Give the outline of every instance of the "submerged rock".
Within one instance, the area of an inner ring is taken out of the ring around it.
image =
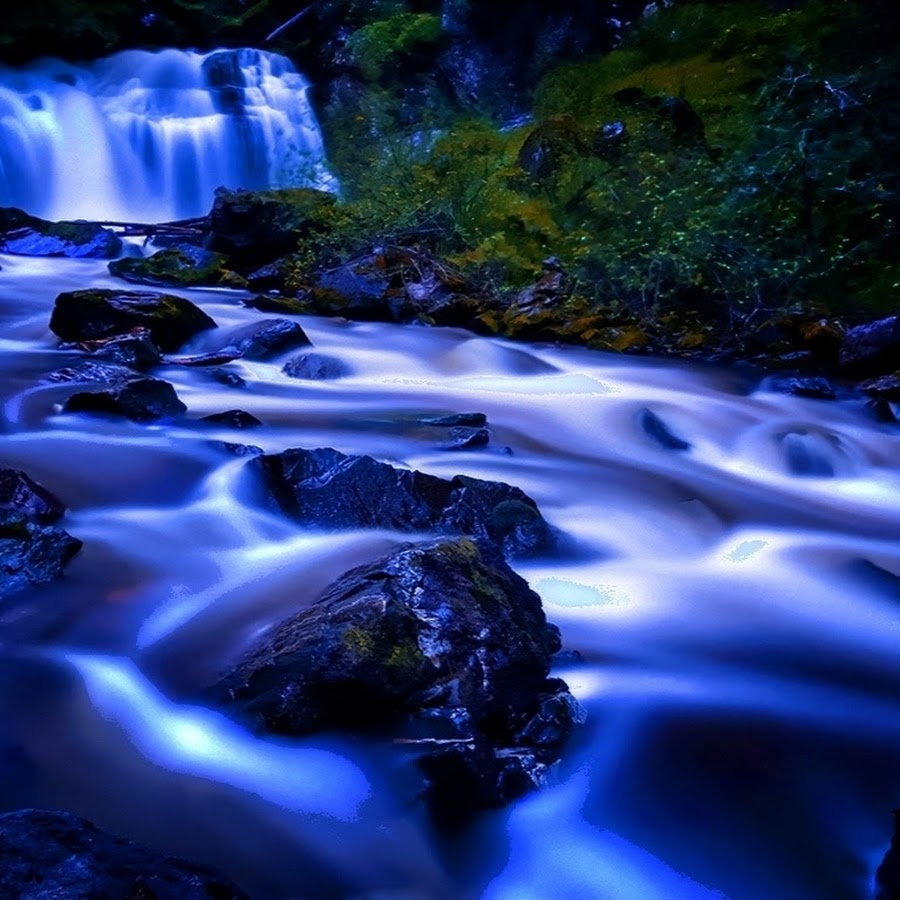
[[[64,566],[82,546],[82,542],[52,524],[62,517],[65,507],[60,501],[21,471],[4,468],[0,470],[0,601],[26,587],[54,581],[62,575]]]
[[[154,253],[151,257],[128,257],[112,261],[108,267],[111,274],[130,282],[169,287],[188,287],[217,285],[221,282],[226,270],[227,257],[191,244],[180,243]]]
[[[126,333],[137,327],[147,328],[156,347],[165,352],[175,351],[190,338],[202,331],[216,327],[214,320],[188,300],[168,294],[100,289],[88,289],[58,294],[50,322],[50,329],[64,341],[89,341],[107,338]]]
[[[285,514],[299,522],[321,528],[391,528],[408,532],[431,532],[472,535],[493,542],[509,557],[535,555],[552,551],[558,544],[558,534],[543,518],[534,501],[520,489],[501,482],[490,482],[458,474],[450,480],[412,470],[399,469],[367,456],[349,456],[331,448],[313,449],[291,449],[257,458],[249,465],[262,479],[268,496]]]
[[[75,258],[113,258],[122,251],[122,241],[114,232],[94,223],[80,222],[52,222],[35,217],[15,208],[0,208],[0,252],[30,256],[61,256]]]
[[[247,411],[239,409],[233,409],[201,417],[201,421],[208,422],[214,424],[219,424],[238,429],[243,429],[257,427],[263,424],[261,420]]]
[[[351,369],[340,359],[323,354],[311,352],[300,354],[291,358],[282,368],[283,373],[289,377],[297,379],[316,380],[332,380],[341,378],[352,374]]]
[[[323,730],[379,730],[413,753],[427,776],[426,800],[438,818],[454,821],[478,808],[501,805],[539,784],[583,713],[563,682],[548,678],[551,655],[559,649],[559,631],[546,621],[538,595],[507,565],[495,547],[463,537],[403,546],[376,562],[348,571],[306,608],[269,631],[215,690],[218,696],[264,730],[297,736]]]
[[[242,900],[248,896],[224,875],[211,867],[169,857],[134,842],[103,831],[89,821],[66,812],[26,809],[0,815],[0,894],[5,897],[32,900],[55,898],[70,900],[94,900],[98,898],[121,898],[127,900]]]

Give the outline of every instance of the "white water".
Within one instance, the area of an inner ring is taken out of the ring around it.
[[[89,64],[77,65],[45,59],[22,71],[0,67],[0,206],[16,206],[42,218],[141,221],[167,221],[207,214],[216,186],[252,189],[303,185],[329,188],[333,183],[326,166],[321,136],[307,97],[308,84],[285,57],[256,50],[224,50],[206,54],[168,49],[156,52],[132,50]]]
[[[69,388],[40,383],[43,376],[77,357],[57,350],[46,325],[57,291],[112,283],[99,262],[4,259],[0,273],[1,465],[22,467],[70,505],[65,527],[86,543],[62,582],[10,601],[0,614],[0,804],[61,806],[171,852],[216,863],[263,900],[321,895],[316,878],[340,879],[347,897],[395,888],[419,897],[535,898],[809,900],[869,897],[872,872],[890,837],[891,809],[900,802],[900,427],[877,422],[859,397],[826,402],[768,392],[752,374],[474,337],[462,331],[303,319],[316,350],[343,359],[353,375],[331,382],[290,381],[275,363],[231,363],[247,386],[224,388],[201,370],[161,369],[190,409],[182,422],[149,426],[55,412]],[[577,658],[562,661],[560,671],[590,711],[587,732],[571,749],[554,787],[480,823],[450,847],[432,837],[382,756],[365,747],[260,739],[196,703],[196,690],[263,628],[310,599],[338,574],[408,538],[389,532],[317,533],[258,508],[237,459],[210,439],[252,443],[266,449],[330,446],[449,476],[458,472],[515,483],[535,498],[548,520],[578,540],[576,557],[520,565]],[[469,411],[487,413],[492,443],[482,451],[448,454],[416,415]],[[261,318],[230,292],[186,292],[225,328]],[[198,417],[239,406],[266,423],[251,432],[199,425]],[[668,450],[641,426],[644,409],[653,411],[691,449]]]

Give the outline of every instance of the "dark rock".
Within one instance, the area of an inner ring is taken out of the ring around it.
[[[404,546],[376,562],[347,572],[308,607],[269,631],[218,687],[216,693],[264,730],[297,736],[325,729],[385,731],[417,757],[429,782],[426,799],[440,819],[458,819],[480,807],[502,805],[537,784],[584,713],[559,679],[547,679],[551,655],[559,649],[558,631],[547,623],[538,597],[493,548],[462,537]]]
[[[241,327],[223,336],[227,343],[217,352],[235,358],[243,358],[259,361],[265,361],[298,347],[312,345],[299,323],[285,319],[268,319]]]
[[[187,408],[177,395],[172,385],[165,381],[144,375],[129,372],[121,377],[114,377],[104,384],[99,383],[94,387],[74,393],[66,401],[63,408],[65,412],[94,412],[123,416],[137,422],[144,422],[177,416],[185,412]]]
[[[111,274],[130,282],[167,287],[188,287],[217,285],[222,279],[228,257],[187,243],[179,243],[167,249],[161,250],[148,257],[128,257],[112,261],[108,267]]]
[[[282,371],[288,376],[292,378],[314,380],[326,380],[342,378],[351,374],[351,369],[340,359],[317,353],[304,353],[292,358],[283,366]]]
[[[839,365],[850,373],[858,376],[875,375],[894,371],[897,367],[900,356],[900,316],[891,316],[878,320],[860,325],[850,330],[845,334],[839,350]]]
[[[890,846],[876,872],[875,879],[876,891],[875,900],[900,900],[900,810],[895,810],[893,814],[894,818],[894,831]]]
[[[487,425],[487,418],[485,414],[481,413],[459,413],[444,416],[424,418],[420,420],[421,424],[442,427],[452,427],[463,426],[475,428],[479,428]]]
[[[281,292],[286,290],[293,274],[293,270],[297,264],[291,256],[287,256],[266,265],[248,274],[247,278],[248,288],[253,291],[276,291]]]
[[[472,449],[485,446],[489,443],[490,435],[487,428],[475,428],[459,426],[450,428],[448,433],[449,443],[445,445],[444,449],[451,450],[461,450]]]
[[[823,377],[792,377],[772,379],[771,386],[777,392],[812,398],[833,400],[837,397],[834,387],[828,379]]]
[[[168,857],[132,841],[104,832],[90,822],[65,812],[25,809],[0,815],[0,895],[21,900],[64,900],[96,900],[100,898],[120,898],[124,900],[241,900],[248,896],[225,876],[211,867]]]
[[[314,311],[308,300],[291,297],[259,295],[243,301],[244,305],[264,312],[270,312],[282,315],[307,315]]]
[[[137,377],[137,373],[128,367],[111,363],[86,360],[75,365],[61,368],[49,374],[46,380],[52,383],[78,383],[114,385],[131,378]]]
[[[172,352],[197,333],[216,327],[216,323],[204,312],[189,301],[172,295],[149,292],[120,291],[103,289],[89,289],[62,293],[57,297],[50,323],[50,329],[64,341],[92,341],[126,333],[137,327],[147,328],[156,347],[165,352]]]
[[[448,480],[416,471],[398,469],[367,456],[349,456],[329,448],[312,450],[291,449],[254,460],[250,467],[262,477],[268,495],[285,514],[299,522],[324,528],[392,528],[403,531],[465,534],[487,539],[499,545],[509,557],[550,553],[557,545],[558,536],[543,518],[533,500],[519,489],[501,482],[491,482],[460,475]]]
[[[65,565],[82,546],[82,542],[74,538],[62,529],[49,524],[56,521],[63,515],[65,508],[60,501],[21,471],[0,468],[0,601],[28,586],[46,583],[60,578]]]
[[[296,250],[299,238],[326,233],[330,228],[330,218],[335,201],[334,195],[308,188],[297,188],[261,191],[233,191],[221,188],[216,191],[214,203],[209,216],[209,228],[206,238],[207,246],[213,251],[226,254],[233,265],[242,273],[254,271],[271,262]]]
[[[651,437],[666,449],[675,450],[687,450],[691,447],[690,443],[673,434],[664,421],[651,410],[646,408],[641,411],[639,419],[642,429]]]
[[[388,298],[390,281],[375,256],[354,260],[336,267],[319,272],[315,275],[309,299],[313,302],[315,310],[330,315],[341,315],[354,319],[378,321],[397,320]]]
[[[877,401],[900,402],[900,373],[894,373],[860,383],[860,386],[867,396]]]
[[[236,373],[224,368],[211,368],[206,372],[213,380],[228,387],[237,388],[241,388],[246,386],[246,382],[241,376]]]
[[[113,258],[122,251],[122,241],[115,233],[96,224],[84,222],[52,222],[34,217],[16,208],[0,208],[0,252],[30,256],[61,256],[75,258]]]
[[[202,417],[201,421],[211,422],[217,424],[223,424],[235,428],[242,429],[256,427],[263,424],[258,418],[243,410],[238,409],[235,409],[209,415]]]
[[[3,467],[0,471],[0,522],[10,519],[24,518],[41,524],[47,524],[57,521],[65,511],[65,506],[48,491],[28,477],[24,472]]]
[[[92,358],[142,371],[152,368],[160,363],[162,358],[159,350],[153,342],[148,328],[136,327],[131,333],[94,341],[85,341],[61,345],[60,350],[78,349],[90,353]]]

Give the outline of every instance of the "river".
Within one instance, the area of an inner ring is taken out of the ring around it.
[[[63,525],[85,543],[62,581],[12,598],[0,612],[0,806],[65,808],[174,854],[216,863],[258,898],[357,896],[523,898],[864,898],[890,835],[890,811],[900,800],[900,579],[900,428],[878,422],[858,395],[825,402],[777,393],[757,373],[475,337],[464,331],[303,318],[315,349],[344,361],[351,374],[331,382],[289,379],[276,361],[230,363],[245,385],[226,387],[200,369],[160,368],[189,408],[184,418],[156,426],[58,411],[69,387],[44,381],[49,372],[78,360],[78,353],[58,350],[47,325],[57,292],[88,286],[118,286],[99,261],[0,258],[0,363],[3,418],[0,465],[23,468],[69,506]],[[566,652],[558,667],[590,715],[549,790],[486,818],[450,842],[432,835],[383,755],[360,744],[260,739],[195,701],[198,691],[262,629],[309,600],[335,576],[408,538],[385,530],[324,533],[300,527],[258,506],[242,472],[246,459],[224,450],[221,442],[251,443],[267,451],[325,445],[446,476],[460,473],[518,484],[579,548],[570,558],[517,564],[561,629]],[[426,413],[485,412],[492,440],[481,450],[449,453],[417,419]],[[263,317],[241,305],[238,291],[184,291],[224,328]],[[232,408],[246,409],[265,423],[250,432],[198,423],[199,417]],[[687,447],[668,440],[648,411]]]

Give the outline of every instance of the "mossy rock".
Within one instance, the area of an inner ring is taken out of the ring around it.
[[[168,287],[183,287],[212,286],[220,284],[228,273],[225,267],[227,256],[192,245],[180,244],[159,251],[146,258],[128,257],[111,262],[108,267],[112,274],[129,282]]]
[[[114,232],[95,223],[81,222],[52,222],[32,216],[17,208],[0,208],[0,252],[29,256],[58,256],[74,258],[113,258],[122,251],[122,241]]]
[[[201,331],[216,327],[214,320],[190,301],[173,295],[152,292],[122,291],[106,289],[87,289],[61,293],[56,299],[50,322],[50,329],[65,341],[92,341],[126,333],[136,328],[147,328],[155,345],[164,352],[174,352],[193,336]]]
[[[335,195],[310,188],[295,188],[261,191],[228,190],[220,187],[217,192],[208,220],[206,243],[212,251],[225,254],[238,272],[246,275],[296,250],[299,241],[323,237],[332,231],[336,222]]]

